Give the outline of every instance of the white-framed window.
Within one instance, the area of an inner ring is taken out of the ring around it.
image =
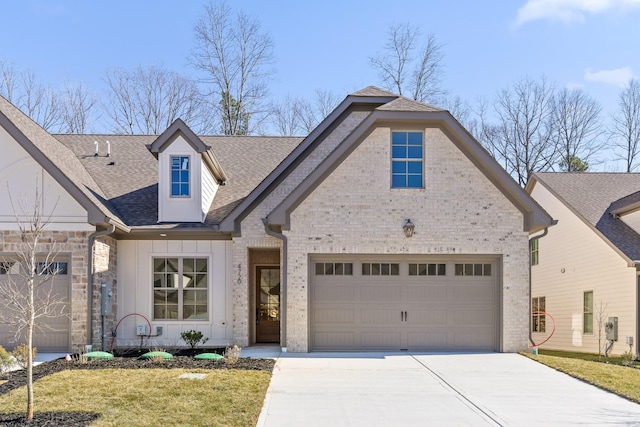
[[[208,320],[208,258],[200,257],[154,257],[153,262],[153,320]]]
[[[171,170],[171,197],[190,197],[190,173],[191,167],[190,156],[170,156]]]
[[[531,242],[531,265],[538,265],[538,262],[540,262],[540,252],[538,248],[538,239],[533,239]]]
[[[583,334],[593,334],[593,291],[585,291],[583,294]]]
[[[423,143],[424,137],[423,132],[415,131],[393,131],[391,137],[391,188],[423,188],[423,169],[424,151]]]
[[[532,299],[532,332],[546,332],[546,317],[544,313],[546,310],[546,297],[537,297]]]

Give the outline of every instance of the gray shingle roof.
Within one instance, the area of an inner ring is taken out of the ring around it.
[[[537,173],[533,176],[542,184],[553,192],[569,207],[597,230],[631,260],[640,260],[640,235],[621,220],[610,213],[621,206],[632,203],[640,197],[640,173]]]
[[[388,91],[379,88],[375,86],[369,86],[365,88],[350,94],[351,96],[374,97],[398,97],[398,95]]]
[[[72,152],[4,98],[0,96],[0,114],[4,115],[9,121],[27,140],[23,140],[18,134],[13,135],[24,144],[30,145],[35,149],[51,162],[49,173],[57,175],[56,170],[69,180],[64,183],[68,191],[72,188],[71,195],[76,194],[76,200],[88,210],[91,203],[105,218],[100,219],[111,218],[117,222],[121,222],[105,194],[96,182]]]
[[[55,135],[56,139],[73,152],[95,181],[111,204],[129,227],[156,226],[158,215],[158,171],[157,160],[147,147],[157,139],[156,135]],[[302,138],[282,137],[249,137],[205,136],[199,138],[206,144],[211,147],[227,173],[228,179],[227,185],[219,188],[204,224],[188,224],[184,227],[210,226],[218,223],[230,210],[253,190],[300,142]],[[100,157],[94,157],[94,141],[99,141]],[[106,157],[106,140],[111,143],[111,157]]]
[[[400,97],[400,98],[382,105],[377,110],[392,111],[409,111],[430,112],[443,111],[443,110],[433,106],[409,99],[404,97]]]

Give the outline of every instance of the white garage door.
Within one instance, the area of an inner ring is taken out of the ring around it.
[[[495,259],[371,259],[359,260],[355,257],[313,259],[311,263],[311,346],[313,350],[414,350],[495,351],[498,347],[498,265]]]
[[[52,318],[41,318],[39,322],[45,327],[34,330],[34,346],[41,352],[66,352],[70,350],[70,323],[69,312],[70,308],[71,266],[65,259],[46,265],[43,261],[39,263],[39,268],[46,272],[54,270],[58,271],[51,279],[42,285],[39,291],[41,295],[50,292],[56,301],[64,301],[64,305],[58,305],[58,312],[62,311],[62,315]],[[21,277],[17,274],[18,264],[8,258],[0,259],[0,286],[7,286],[7,282],[11,280],[19,282]],[[0,323],[0,345],[9,350],[17,345],[26,343],[26,336],[22,336],[14,342],[15,327]]]

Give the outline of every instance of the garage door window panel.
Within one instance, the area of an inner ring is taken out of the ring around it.
[[[344,263],[338,262],[334,263],[330,262],[315,262],[315,274],[318,275],[334,276],[353,275],[353,263]]]
[[[399,276],[399,263],[362,263],[362,276]]]
[[[454,268],[456,276],[492,276],[492,264],[488,264],[484,263],[483,264],[477,263],[472,264],[468,263],[463,264],[461,263],[457,263]]]
[[[409,276],[446,276],[446,264],[442,263],[409,263]]]

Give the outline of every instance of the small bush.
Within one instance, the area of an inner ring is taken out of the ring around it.
[[[29,352],[27,344],[22,344],[15,347],[12,352],[17,364],[24,369],[27,367],[28,362],[28,358]],[[37,348],[33,346],[32,351],[31,360],[33,361],[37,355]]]
[[[230,365],[235,365],[239,360],[241,356],[241,348],[236,345],[232,346],[234,347],[227,346],[225,350],[224,357],[225,363],[229,364]]]
[[[623,365],[626,366],[631,367],[636,358],[635,354],[630,351],[627,351],[620,356],[620,360]]]
[[[180,333],[180,335],[183,341],[189,345],[192,350],[200,343],[205,344],[208,340],[208,338],[203,336],[202,332],[194,330],[190,330],[186,331]]]
[[[15,362],[14,359],[9,352],[5,350],[1,345],[0,348],[0,375],[6,372],[8,372],[9,368],[12,367]]]

